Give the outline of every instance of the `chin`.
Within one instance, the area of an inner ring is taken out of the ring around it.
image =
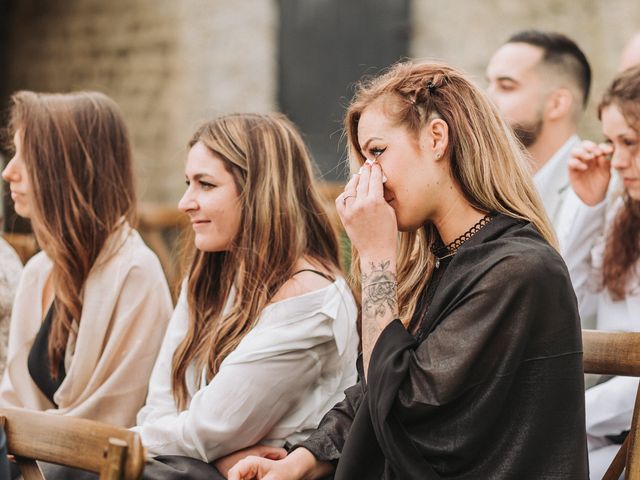
[[[194,244],[197,249],[204,252],[214,252],[219,251],[216,244],[206,239],[199,238],[196,236]]]
[[[407,233],[414,232],[420,229],[424,224],[419,222],[413,221],[408,221],[398,218],[397,221],[397,227],[399,232],[403,232]]]
[[[628,196],[633,200],[636,201],[640,201],[640,189],[628,189],[627,192]]]
[[[203,252],[207,252],[212,253],[221,252],[229,250],[229,247],[227,243],[216,241],[206,238],[200,238],[196,236],[194,243],[197,249]]]
[[[16,204],[14,204],[14,209],[17,215],[21,217],[26,219],[30,219],[31,218],[29,210],[25,208],[21,207]]]

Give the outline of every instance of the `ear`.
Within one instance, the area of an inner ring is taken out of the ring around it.
[[[569,89],[565,88],[560,88],[550,93],[545,103],[545,116],[550,120],[557,120],[569,116],[571,113],[574,101],[573,95]]]
[[[448,147],[449,137],[449,132],[448,125],[444,120],[437,118],[432,120],[425,126],[423,131],[424,139],[422,143],[423,149],[431,152],[436,160],[444,159],[444,153]]]

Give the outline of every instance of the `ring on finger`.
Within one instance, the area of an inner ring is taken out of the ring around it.
[[[345,195],[343,198],[343,205],[346,206],[346,202],[348,198],[356,198],[356,195]]]

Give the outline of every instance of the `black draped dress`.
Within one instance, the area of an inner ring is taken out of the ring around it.
[[[498,214],[491,222],[466,242],[449,262],[432,297],[416,314],[421,320],[416,335],[410,334],[397,319],[389,324],[381,334],[373,350],[366,383],[359,361],[360,382],[346,391],[346,398],[325,415],[317,431],[301,444],[321,460],[337,463],[335,480],[417,480],[588,479],[588,467],[585,429],[581,329],[574,292],[563,260],[531,224]]]

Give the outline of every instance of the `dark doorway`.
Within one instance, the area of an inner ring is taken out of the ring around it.
[[[343,113],[353,93],[354,83],[365,74],[373,74],[408,55],[409,33],[409,0],[279,0],[280,14],[278,92],[279,106],[302,130],[324,181],[333,181],[343,179],[346,171],[344,144],[340,141]]]
[[[0,170],[2,170],[8,161],[11,154],[11,148],[7,148],[11,142],[6,133],[7,113],[9,98],[11,93],[9,63],[9,58],[12,53],[12,23],[13,15],[18,6],[17,0],[0,0]],[[15,214],[7,183],[0,179],[0,194],[2,198],[2,211],[0,211],[0,231],[21,232],[30,232],[30,221],[20,218]]]

